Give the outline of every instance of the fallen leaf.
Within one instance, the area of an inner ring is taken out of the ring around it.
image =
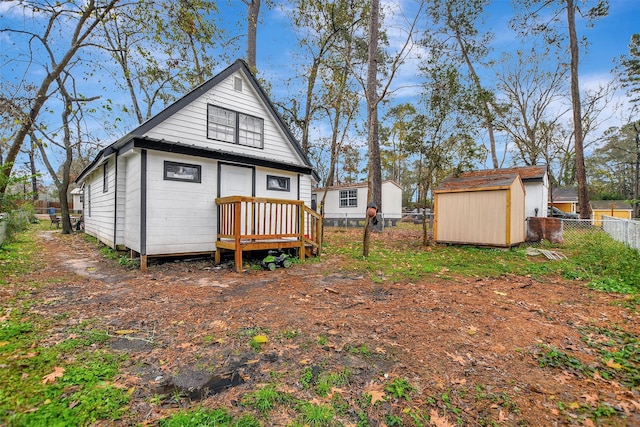
[[[470,326],[467,331],[467,335],[468,334],[472,336],[476,334],[477,332],[477,328],[474,326]]]
[[[465,360],[462,356],[450,354],[451,353],[446,352],[446,353],[452,360],[456,361],[461,364],[460,365],[464,366],[465,364]]]
[[[447,416],[440,416],[437,411],[438,410],[432,409],[430,413],[430,418],[431,424],[437,427],[454,427],[454,424],[450,423],[446,417]]]
[[[379,401],[383,401],[384,402],[386,397],[385,393],[381,391],[374,390],[369,392],[371,395],[371,404],[374,405]]]
[[[582,426],[591,427],[595,427],[595,423],[589,418],[585,418],[582,423],[584,425]]]
[[[622,365],[616,362],[615,363],[613,359],[614,358],[610,359],[606,362],[606,366],[615,369],[622,369]]]
[[[46,384],[50,382],[52,383],[55,382],[56,378],[58,378],[62,377],[65,370],[64,368],[60,367],[54,367],[54,371],[51,373],[44,376],[43,375],[43,379],[42,384]]]
[[[592,404],[597,404],[599,399],[597,394],[588,394],[586,393],[580,396],[586,400],[587,403]]]
[[[8,345],[10,343],[7,341],[1,341],[0,343],[0,347]]]
[[[138,330],[128,329],[124,330],[117,330],[116,329],[115,334],[120,335],[126,335],[135,333],[139,332]]]
[[[494,293],[501,296],[506,296],[507,294],[507,293],[494,290]]]

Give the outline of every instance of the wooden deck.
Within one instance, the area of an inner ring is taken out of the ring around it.
[[[242,255],[244,251],[297,248],[300,259],[304,259],[306,255],[314,254],[319,255],[321,249],[322,223],[322,217],[317,213],[304,205],[303,201],[239,196],[216,198],[216,203],[218,207],[218,232],[216,245],[215,262],[220,263],[220,250],[230,250],[235,252],[235,271],[242,271]]]

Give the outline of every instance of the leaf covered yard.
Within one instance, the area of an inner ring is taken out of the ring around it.
[[[230,266],[215,267],[209,259],[154,262],[144,274],[79,234],[68,236],[46,230],[34,230],[0,253],[2,311],[0,315],[0,421],[12,425],[125,425],[318,426],[456,426],[637,425],[640,421],[640,352],[636,295],[603,292],[607,285],[633,290],[632,253],[616,248],[618,263],[607,255],[569,244],[553,249],[567,256],[566,261],[527,256],[524,247],[507,251],[456,247],[421,247],[420,230],[397,227],[373,236],[370,258],[361,258],[361,230],[327,229],[321,258],[268,272],[247,264],[245,273],[232,272]]]

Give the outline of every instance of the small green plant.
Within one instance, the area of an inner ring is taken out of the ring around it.
[[[276,404],[286,400],[286,395],[278,391],[274,385],[269,385],[252,393],[246,394],[242,399],[242,405],[252,407],[259,411],[263,415],[275,407]]]
[[[262,350],[265,345],[268,341],[268,338],[264,335],[256,335],[250,340],[249,344],[252,349],[258,352]]]
[[[391,427],[392,426],[402,426],[402,420],[399,416],[390,414],[386,414],[385,417],[385,421],[387,426]]]
[[[301,413],[300,421],[301,421],[303,425],[307,425],[311,427],[330,427],[335,425],[335,411],[333,407],[326,405],[318,405],[307,402],[303,402],[298,405],[298,409]]]
[[[328,339],[327,341],[327,336],[323,334],[323,335],[318,336],[316,340],[317,345],[323,347],[327,345]]]
[[[538,357],[538,363],[541,368],[548,367],[566,369],[586,375],[593,375],[593,369],[584,364],[574,357],[567,354],[551,346],[541,344],[538,346],[544,350]]]
[[[398,399],[402,398],[406,400],[410,400],[410,394],[416,390],[406,379],[402,378],[396,378],[393,380],[384,387],[385,391],[395,398]]]
[[[299,335],[299,331],[295,330],[283,330],[278,334],[278,338],[282,340],[291,340],[295,339]]]
[[[362,344],[358,346],[354,346],[350,345],[345,346],[345,350],[349,353],[354,355],[358,355],[368,357],[370,357],[372,354],[371,350],[365,345],[367,344]]]
[[[188,427],[211,426],[229,426],[232,420],[226,409],[216,409],[212,410],[203,408],[200,408],[195,410],[181,411],[167,418],[163,419],[158,422],[158,427]]]
[[[303,389],[309,389],[314,382],[314,376],[313,369],[310,367],[305,367],[301,372],[301,374],[299,382]]]

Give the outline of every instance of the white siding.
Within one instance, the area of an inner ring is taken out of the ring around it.
[[[546,181],[546,174],[544,182],[525,182],[526,198],[526,209],[525,213],[526,217],[547,217],[548,193],[548,185]],[[538,211],[536,216],[536,207]]]
[[[271,116],[267,108],[255,91],[243,72],[239,71],[231,75],[207,92],[148,132],[145,136],[192,145],[199,147],[218,149],[224,151],[270,159],[298,165],[302,165],[303,161],[286,139],[285,136]],[[207,139],[207,103],[264,119],[264,145],[262,149]],[[233,83],[236,76],[243,79],[243,88],[241,92],[234,89]]]
[[[326,218],[365,218],[366,210],[368,195],[368,188],[364,186],[345,187],[347,186],[328,190],[326,197],[324,210]],[[402,189],[390,181],[382,183],[382,211],[385,218],[402,218]],[[357,207],[339,207],[340,191],[357,190]],[[313,191],[317,196],[318,207],[324,196],[324,190]]]
[[[95,237],[108,246],[113,248],[115,247],[114,238],[115,198],[115,162],[114,157],[109,157],[107,164],[107,188],[104,192],[104,164],[100,166],[86,179],[85,186],[87,186],[87,203],[91,204],[85,213],[85,233]]]
[[[126,164],[124,169],[118,172],[125,175],[125,183],[124,220],[123,228],[124,232],[124,245],[129,248],[137,252],[141,250],[140,240],[141,192],[141,155],[138,151],[126,157]]]
[[[150,151],[147,158],[147,207],[146,254],[151,255],[205,252],[215,252],[217,211],[215,200],[217,189],[217,164],[214,160]],[[201,166],[201,183],[173,181],[164,179],[164,160]]]
[[[382,211],[384,218],[391,219],[398,219],[402,218],[402,189],[392,182],[385,182],[382,186]]]
[[[124,234],[126,193],[126,174],[123,172],[126,170],[127,160],[125,156],[121,156],[116,158],[117,164],[116,186],[117,190],[116,199],[116,245],[119,246],[124,245]]]
[[[298,174],[294,172],[289,172],[275,169],[271,169],[256,167],[256,197],[263,197],[290,200],[298,200]],[[269,190],[267,188],[267,175],[281,177],[289,178],[290,188],[289,186],[289,191]]]
[[[299,175],[300,185],[300,200],[303,200],[307,207],[311,208],[311,201],[312,179],[311,175],[303,175]]]

